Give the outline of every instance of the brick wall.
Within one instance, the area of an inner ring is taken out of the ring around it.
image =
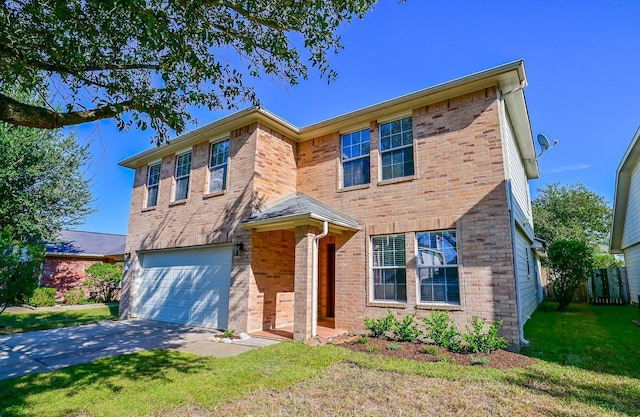
[[[496,92],[493,88],[413,110],[415,176],[382,182],[379,178],[378,125],[375,121],[370,124],[371,140],[371,184],[341,190],[340,135],[335,133],[300,143],[298,149],[298,190],[358,219],[364,229],[351,236],[336,236],[336,327],[362,329],[364,316],[375,317],[385,314],[388,306],[401,315],[417,311],[420,318],[429,313],[428,306],[417,305],[417,282],[415,270],[415,232],[451,229],[458,231],[462,306],[452,313],[460,325],[468,324],[473,315],[504,320],[502,334],[514,343],[519,342],[509,217]],[[370,279],[369,240],[373,235],[405,233],[407,253],[407,304],[370,302]]]
[[[100,257],[92,258],[77,258],[54,256],[47,256],[42,270],[41,281],[41,286],[56,288],[56,300],[61,302],[64,301],[65,295],[67,291],[80,288],[85,290],[85,296],[89,297],[89,291],[83,287],[83,283],[86,281],[87,277],[85,270],[97,261],[110,262],[114,261]]]

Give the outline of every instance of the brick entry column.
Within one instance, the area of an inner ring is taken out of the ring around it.
[[[313,240],[316,235],[316,228],[308,226],[298,226],[295,230],[296,237],[295,256],[294,299],[294,340],[302,342],[311,337],[312,325],[312,290]]]

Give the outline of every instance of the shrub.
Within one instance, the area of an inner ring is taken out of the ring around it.
[[[484,365],[489,363],[489,358],[485,357],[477,357],[471,356],[470,361],[472,365]]]
[[[367,343],[365,346],[368,352],[372,353],[378,351],[380,347],[378,345],[370,344]]]
[[[56,288],[42,287],[37,287],[34,291],[30,298],[28,299],[27,303],[32,306],[36,307],[53,306],[56,304],[55,298],[56,292]]]
[[[394,351],[400,350],[402,346],[396,343],[392,343],[387,346],[387,350]]]
[[[585,281],[592,272],[593,268],[593,262],[592,251],[585,242],[578,240],[569,240],[561,239],[555,241],[549,246],[548,255],[548,261],[550,265],[550,282],[553,287],[556,298],[559,304],[557,310],[564,310],[568,306],[581,283]]]
[[[223,333],[223,337],[228,338],[230,338],[234,336],[235,334],[235,329],[225,329]]]
[[[65,298],[66,304],[75,305],[85,304],[85,294],[84,290],[79,288],[80,289],[75,289],[67,291],[65,295]]]
[[[387,308],[387,314],[377,319],[364,318],[365,325],[371,332],[374,337],[379,338],[384,337],[384,335],[392,329],[398,322],[392,312]]]
[[[368,337],[360,335],[356,338],[355,343],[360,344],[364,344],[368,343],[370,339]]]
[[[422,346],[422,350],[425,354],[438,355],[441,353],[441,352],[439,347],[434,345],[424,345]]]
[[[414,314],[405,316],[402,322],[396,322],[393,332],[396,338],[401,341],[414,342],[423,332],[418,329],[418,323],[415,319],[416,315],[414,312]]]
[[[501,321],[490,323],[487,332],[483,331],[486,319],[473,316],[472,319],[472,327],[465,326],[467,332],[461,336],[467,342],[469,351],[473,353],[490,353],[494,351],[506,348],[508,346],[508,342],[497,334],[503,322]]]
[[[120,265],[116,264],[111,264],[100,262],[96,262],[89,267],[85,271],[89,278],[85,281],[84,286],[89,289],[92,299],[98,302],[110,302],[117,301],[120,291],[119,285],[122,280],[122,269]]]
[[[449,318],[446,313],[432,311],[429,317],[425,317],[423,321],[427,326],[425,334],[435,344],[453,352],[459,352],[461,349],[461,343],[460,334],[453,320]]]

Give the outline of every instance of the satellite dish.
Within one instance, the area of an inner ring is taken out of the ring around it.
[[[549,149],[550,147],[550,143],[547,137],[543,134],[538,134],[537,139],[540,146],[543,152]]]

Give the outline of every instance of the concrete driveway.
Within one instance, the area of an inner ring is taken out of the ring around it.
[[[123,321],[105,321],[89,325],[0,336],[0,380],[14,378],[29,374],[50,371],[68,366],[90,362],[99,358],[132,353],[153,349],[171,349],[189,353],[221,357],[232,356],[259,347],[277,343],[272,340],[253,338],[245,340],[235,340],[231,343],[222,343],[209,340],[209,338],[222,335],[218,330],[145,320],[125,320]]]

